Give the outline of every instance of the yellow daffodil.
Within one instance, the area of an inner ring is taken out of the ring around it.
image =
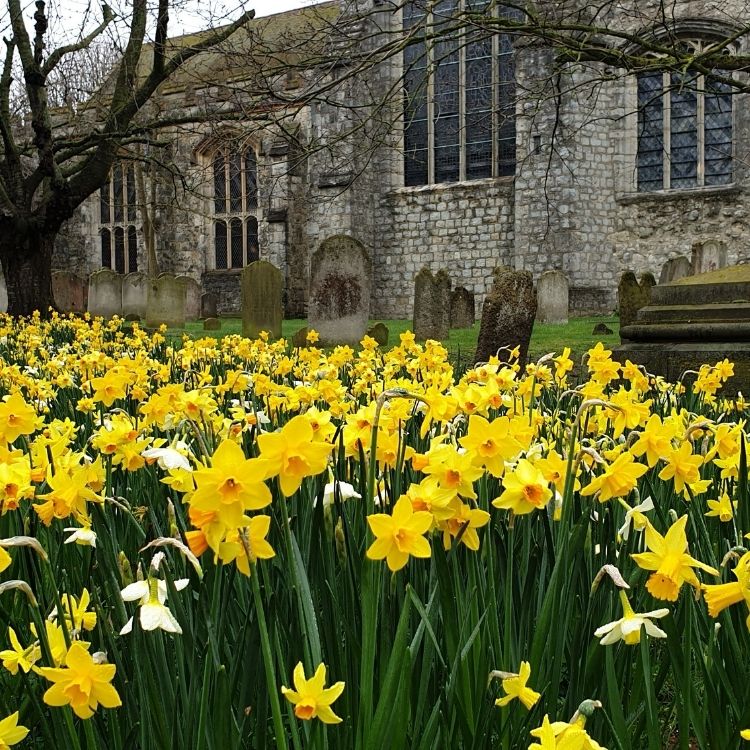
[[[746,624],[750,631],[750,552],[746,552],[740,559],[733,571],[737,581],[724,584],[712,585],[704,585],[703,588],[708,609],[710,615],[715,618],[727,607],[744,601],[748,609]]]
[[[708,500],[707,504],[709,511],[704,514],[708,517],[718,517],[721,522],[726,523],[730,522],[734,516],[734,509],[736,502],[732,502],[728,494],[724,491],[718,500]]]
[[[675,493],[687,493],[686,485],[692,485],[700,480],[699,468],[703,462],[703,457],[699,455],[694,455],[690,441],[685,441],[676,449],[670,450],[665,459],[667,464],[659,473],[659,479],[666,480],[673,479]]]
[[[432,526],[433,518],[431,514],[423,511],[414,512],[409,498],[403,495],[394,507],[392,515],[382,514],[367,515],[367,521],[371,531],[376,538],[365,554],[372,560],[381,560],[385,558],[390,571],[398,571],[406,565],[410,556],[425,558],[430,557],[431,551],[428,540],[423,536]]]
[[[645,570],[653,571],[647,582],[647,589],[655,598],[670,601],[676,601],[683,583],[688,583],[699,591],[701,586],[693,568],[698,568],[713,575],[719,575],[715,569],[695,559],[688,554],[688,544],[686,533],[687,515],[683,515],[670,528],[664,537],[658,533],[650,523],[646,527],[645,542],[649,551],[631,555],[638,566]]]
[[[586,496],[596,494],[600,502],[605,502],[611,498],[627,496],[637,485],[637,480],[649,469],[644,465],[636,462],[630,453],[624,452],[616,458],[614,462],[608,465],[602,474],[598,475],[581,491],[581,495]]]
[[[594,633],[595,637],[600,638],[600,645],[611,645],[621,640],[630,645],[637,645],[640,641],[642,628],[650,637],[661,638],[667,638],[666,633],[652,623],[651,620],[665,617],[669,614],[669,610],[665,608],[639,614],[634,612],[625,592],[620,590],[619,594],[623,612],[623,617],[600,627]]]
[[[294,691],[282,685],[281,691],[285,698],[294,705],[294,712],[296,717],[303,720],[310,720],[316,718],[327,724],[339,723],[343,720],[332,711],[331,704],[340,697],[346,684],[341,681],[334,683],[330,688],[325,688],[326,674],[326,666],[320,663],[311,679],[305,679],[303,664],[299,662],[294,669],[293,676]]]
[[[472,462],[485,468],[495,477],[501,477],[505,469],[505,462],[515,458],[523,448],[510,432],[510,421],[508,417],[500,417],[490,421],[477,414],[470,416],[467,434],[459,439],[459,443],[463,446],[472,458]]]
[[[524,660],[520,666],[518,674],[505,676],[502,680],[502,686],[506,695],[496,700],[495,705],[501,707],[505,706],[517,697],[528,711],[537,703],[541,694],[526,686],[531,674],[530,664]]]
[[[14,443],[20,435],[29,435],[34,432],[36,428],[37,414],[34,408],[28,405],[20,393],[16,392],[0,401],[0,439],[10,444]]]
[[[516,515],[523,515],[544,508],[552,496],[552,492],[540,469],[526,459],[520,459],[513,470],[506,473],[503,479],[504,491],[500,496],[492,501],[492,505],[499,508],[513,511]]]
[[[10,747],[17,744],[26,738],[30,730],[26,727],[18,724],[19,712],[17,711],[1,720],[0,721],[0,750],[6,750]]]
[[[38,643],[34,643],[28,647],[24,648],[20,643],[15,631],[12,627],[8,627],[8,632],[11,648],[6,650],[0,651],[0,657],[4,668],[14,675],[18,673],[19,667],[24,673],[28,673],[36,662],[41,658],[41,649]]]

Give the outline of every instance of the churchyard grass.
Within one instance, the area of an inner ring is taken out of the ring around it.
[[[727,360],[704,368],[688,390],[613,361],[603,345],[592,346],[575,382],[565,354],[527,368],[491,363],[455,376],[444,346],[419,346],[406,334],[389,351],[298,349],[235,337],[176,342],[111,322],[56,318],[23,323],[0,317],[0,732],[4,746],[106,750],[181,748],[212,750],[526,749],[737,750],[750,731],[750,513],[745,402],[716,396],[733,369]]]
[[[582,354],[600,340],[610,346],[619,342],[618,335],[619,325],[617,316],[612,316],[590,316],[570,319],[566,325],[558,325],[535,323],[530,344],[530,359],[536,359],[549,352],[562,350],[563,345],[571,348],[573,358],[578,361]],[[472,328],[450,330],[448,340],[443,342],[451,355],[456,358],[460,353],[462,362],[472,357],[476,347],[479,325],[478,321]],[[221,318],[222,329],[218,331],[204,331],[202,321],[187,323],[184,329],[169,329],[168,335],[175,337],[185,332],[193,338],[208,336],[220,338],[227,335],[242,334],[242,321],[238,318]],[[371,325],[381,321],[388,327],[390,334],[390,345],[397,345],[400,334],[412,329],[412,324],[410,320],[372,320]],[[302,319],[283,320],[282,335],[290,340],[298,330],[306,326],[307,322]],[[591,333],[596,323],[605,323],[614,333],[604,336]]]

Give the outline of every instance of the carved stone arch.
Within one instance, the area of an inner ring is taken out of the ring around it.
[[[214,153],[230,144],[235,144],[238,150],[243,152],[249,148],[253,149],[256,154],[260,154],[261,140],[257,134],[249,134],[238,128],[229,126],[221,126],[204,136],[193,149],[195,163],[201,163],[211,158]]]
[[[676,19],[668,25],[662,23],[656,26],[643,29],[637,34],[638,38],[643,39],[644,44],[629,42],[623,45],[623,52],[632,55],[644,52],[644,48],[650,41],[661,44],[672,41],[681,40],[700,40],[708,43],[728,41],[729,45],[726,54],[738,54],[746,44],[741,41],[744,37],[742,33],[743,29],[737,25],[724,20],[707,17],[686,17]]]

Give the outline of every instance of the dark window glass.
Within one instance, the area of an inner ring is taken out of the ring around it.
[[[732,100],[730,88],[728,84],[709,79],[705,87],[706,91],[704,99],[704,134],[705,185],[718,185],[731,183],[733,177],[732,160]]]
[[[215,265],[217,269],[228,268],[227,255],[227,227],[225,222],[217,220],[214,224],[215,256],[216,261]]]
[[[107,228],[101,231],[101,260],[103,268],[112,268],[112,263],[111,238],[111,233]]]
[[[247,257],[247,264],[259,260],[258,220],[254,217],[249,217],[246,222],[246,235]]]
[[[133,165],[129,165],[127,169],[127,217],[128,221],[136,221],[136,189],[135,170]]]
[[[675,188],[688,188],[697,186],[698,144],[697,81],[695,75],[685,76],[673,73],[671,77],[670,108],[670,187]]]
[[[122,222],[124,219],[123,204],[123,184],[122,169],[121,165],[117,165],[114,169],[112,174],[113,194],[113,206],[114,222]]]
[[[231,268],[241,268],[244,266],[243,257],[243,234],[242,221],[239,219],[233,219],[230,224],[231,238]]]
[[[639,75],[637,80],[638,118],[637,178],[639,190],[644,191],[663,189],[664,122],[663,117],[663,73]]]
[[[102,187],[100,191],[100,223],[107,224],[111,222],[110,205],[110,182],[109,179]]]
[[[123,227],[118,227],[114,229],[115,251],[115,271],[118,273],[125,273],[125,237]]]
[[[137,234],[135,226],[132,225],[128,227],[128,272],[135,272],[138,270],[137,257]]]
[[[242,198],[242,179],[241,175],[242,157],[240,153],[233,153],[229,159],[230,212],[234,213],[243,211]]]
[[[226,213],[226,184],[225,161],[223,155],[216,155],[213,162],[214,180],[214,212],[221,214]]]
[[[247,150],[245,157],[245,189],[247,209],[253,209],[258,207],[257,170],[257,160],[253,150]]]

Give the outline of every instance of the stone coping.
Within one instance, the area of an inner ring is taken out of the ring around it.
[[[698,198],[703,198],[715,196],[740,195],[745,191],[740,185],[733,183],[728,185],[669,190],[642,192],[625,192],[615,195],[616,202],[623,205],[628,205],[651,201],[666,202],[685,199],[693,197]]]

